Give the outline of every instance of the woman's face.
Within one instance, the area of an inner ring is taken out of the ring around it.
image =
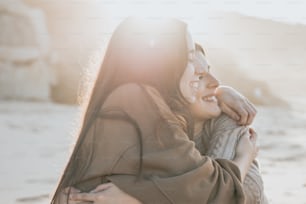
[[[204,121],[218,116],[221,112],[216,99],[215,94],[216,89],[219,85],[219,83],[213,75],[209,71],[209,65],[207,59],[201,51],[196,51],[195,47],[190,34],[188,33],[187,37],[187,41],[189,52],[189,60],[186,68],[181,78],[180,83],[180,89],[182,94],[189,103],[189,108],[194,119],[198,121]]]

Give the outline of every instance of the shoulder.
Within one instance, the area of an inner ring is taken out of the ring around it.
[[[152,118],[159,117],[156,105],[152,99],[146,88],[146,85],[139,84],[133,83],[127,83],[129,84],[124,84],[114,89],[109,95],[104,103],[102,107],[102,112],[111,110],[122,111],[136,119],[143,120],[146,118],[154,119]]]
[[[134,98],[128,96],[142,96],[143,94],[143,90],[142,85],[134,83],[129,83],[121,85],[113,90],[109,95],[106,100],[106,102],[108,101],[112,101],[116,99],[120,99],[124,98],[128,99],[132,99]]]
[[[127,83],[129,84],[124,84],[114,89],[108,96],[105,101],[104,106],[105,107],[112,106],[116,106],[123,107],[132,105],[136,103],[141,103],[148,102],[149,100],[146,93],[144,87],[143,89],[143,85],[134,83]]]

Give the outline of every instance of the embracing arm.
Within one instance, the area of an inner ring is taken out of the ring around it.
[[[170,123],[163,118],[150,98],[139,85],[131,84],[120,87],[112,93],[108,100],[108,104],[118,107],[126,112],[139,126],[142,137],[142,174],[138,178],[138,168],[140,161],[140,148],[136,130],[127,129],[119,123],[115,121],[104,121],[103,129],[101,127],[101,135],[109,135],[115,141],[128,144],[124,151],[118,156],[115,162],[112,162],[111,171],[107,173],[107,178],[126,193],[136,198],[143,203],[191,203],[244,203],[244,197],[241,184],[240,172],[237,166],[232,162],[227,160],[221,159],[214,160],[201,155],[196,149],[194,144],[177,124]],[[123,149],[115,146],[105,148],[112,149]],[[101,158],[105,155],[101,151]],[[171,120],[171,116],[167,119]],[[103,165],[103,158],[101,162]]]
[[[227,86],[219,86],[216,91],[216,96],[218,100],[219,104],[219,105],[222,111],[234,120],[238,122],[239,125],[250,125],[254,119],[256,115],[257,112],[255,106],[245,97],[236,90],[234,88]]]

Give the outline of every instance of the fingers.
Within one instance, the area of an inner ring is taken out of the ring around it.
[[[238,109],[240,116],[239,125],[250,125],[252,122],[255,116],[254,117],[253,111],[249,104],[247,103],[247,99],[244,99],[242,103],[244,105]]]
[[[249,128],[247,129],[243,132],[242,137],[241,139],[245,141],[249,141],[254,145],[256,144],[257,140],[257,134],[253,128]]]
[[[253,128],[249,128],[250,137],[251,141],[256,141],[257,139],[257,134]]]
[[[257,135],[256,131],[252,128],[250,126],[249,131],[249,133],[252,135]]]
[[[255,107],[247,98],[242,95],[236,90],[231,87],[225,86],[219,86],[217,90],[216,91],[216,96],[220,104],[219,104],[223,112],[227,114],[232,118],[237,121],[239,125],[250,125],[253,121],[255,117],[257,112]]]
[[[96,199],[96,194],[88,193],[71,193],[69,197],[70,200],[79,201],[89,201],[94,202]]]
[[[240,117],[236,112],[227,105],[225,103],[221,103],[223,104],[220,104],[220,107],[225,114],[226,114],[234,120],[239,121]]]
[[[102,184],[96,187],[94,190],[90,191],[91,193],[95,193],[106,190],[112,187],[113,186],[115,185],[112,183],[105,183],[103,184]]]
[[[238,111],[240,118],[240,120],[238,122],[239,125],[247,125],[248,117],[249,115],[246,107],[242,107],[244,108],[239,108]]]
[[[250,125],[253,121],[257,113],[257,111],[254,105],[247,99],[246,98],[246,103],[248,114],[247,126],[248,125]]]
[[[64,190],[68,195],[69,189],[70,191],[69,199],[74,203],[77,204],[79,204],[91,202],[98,201],[96,200],[101,199],[101,196],[96,194],[94,193],[96,193],[107,190],[108,189],[115,185],[111,183],[106,183],[98,186],[93,190],[89,193],[81,193],[81,191],[75,188],[71,187],[64,189]]]
[[[250,128],[249,130],[250,136],[250,140],[253,144],[255,149],[254,154],[254,158],[257,157],[259,150],[259,146],[257,144],[257,140],[258,136],[256,132],[253,128]]]
[[[239,125],[250,125],[254,117],[252,117],[252,114],[253,112],[251,108],[245,101],[239,100],[238,101],[238,102],[231,105],[231,106],[229,105],[224,103],[220,103],[220,106],[221,110],[233,119],[236,120]]]
[[[256,154],[257,156],[259,151],[258,140],[257,142],[258,138],[258,135],[256,131],[252,128],[249,129],[251,135],[250,138],[254,145],[255,145],[256,150]]]
[[[68,200],[68,194],[71,194],[69,195],[80,192],[81,191],[77,189],[72,187],[68,187],[66,188],[62,191],[60,193],[59,197],[56,199],[60,199],[56,201],[56,203],[60,203],[75,204],[89,204],[93,202],[90,201],[80,201],[72,200],[69,198]]]
[[[246,100],[246,101],[252,110],[255,115],[256,115],[257,111],[255,105],[252,103],[247,99]]]
[[[68,187],[64,189],[64,193],[68,194],[69,193],[77,193],[82,192],[78,189],[73,187]]]
[[[240,116],[240,119],[238,123],[240,125],[248,125],[252,124],[253,121],[257,113],[256,109],[255,109],[254,105],[245,98],[243,105],[243,107],[237,108],[238,112]]]

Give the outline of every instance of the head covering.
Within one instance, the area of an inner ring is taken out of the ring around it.
[[[186,23],[175,19],[142,19],[131,17],[125,20],[117,27],[112,36],[105,54],[104,59],[97,76],[89,101],[85,114],[83,124],[76,144],[72,155],[67,165],[56,192],[68,186],[73,185],[84,170],[80,170],[80,166],[76,164],[78,152],[85,139],[87,133],[97,117],[107,97],[115,88],[126,83],[137,83],[152,86],[159,92],[166,102],[175,101],[172,99],[181,97],[179,89],[179,82],[187,64],[187,58]]]

